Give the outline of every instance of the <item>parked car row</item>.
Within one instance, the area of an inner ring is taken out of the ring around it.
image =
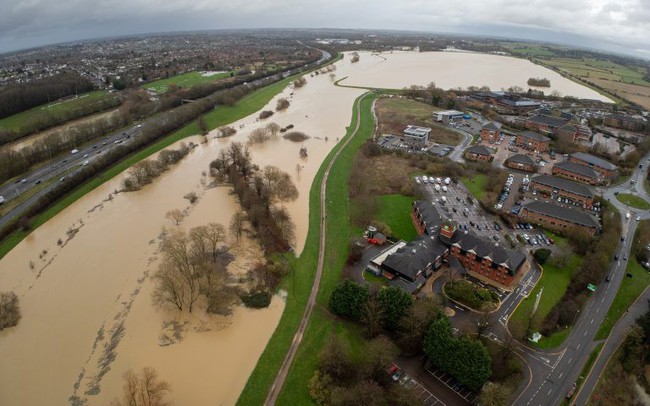
[[[514,173],[513,175],[512,173],[508,175],[508,179],[506,181],[503,189],[500,195],[499,196],[497,204],[495,205],[495,209],[500,210],[507,199],[510,193],[510,188],[511,188],[514,181]]]
[[[527,230],[531,230],[535,228],[534,227],[532,224],[528,223],[517,223],[513,225],[513,229]]]
[[[554,244],[554,240],[545,236],[544,234],[540,234],[534,235],[522,234],[523,237],[529,245],[534,245],[532,246],[541,245],[550,245]]]

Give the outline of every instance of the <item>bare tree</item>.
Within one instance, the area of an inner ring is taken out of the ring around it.
[[[285,98],[279,98],[276,104],[276,111],[281,111],[286,109],[290,106],[290,102]]]
[[[298,196],[298,191],[291,179],[290,175],[273,166],[265,166],[263,173],[263,177],[264,183],[271,197],[283,201],[295,200]]]
[[[166,214],[166,218],[170,220],[175,226],[179,226],[182,222],[184,217],[184,215],[182,211],[178,209],[174,209],[172,210],[167,212]]]
[[[270,134],[270,135],[272,139],[276,139],[281,128],[277,123],[273,122],[268,124],[267,124],[266,128]]]
[[[233,216],[231,220],[229,229],[232,236],[238,241],[242,235],[245,227],[245,221],[246,217],[244,213],[238,210]]]
[[[168,405],[164,399],[167,394],[170,390],[170,385],[165,381],[159,379],[157,371],[149,367],[145,367],[138,374],[132,370],[128,370],[123,377],[125,382],[123,388],[123,394],[122,399],[115,398],[110,404],[114,406],[163,406]]]

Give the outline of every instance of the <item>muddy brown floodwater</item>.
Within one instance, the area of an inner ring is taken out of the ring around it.
[[[556,89],[561,95],[592,99],[613,103],[610,99],[589,88],[565,78],[554,71],[524,59],[472,52],[407,52],[395,51],[378,54],[367,52],[359,52],[360,58],[358,63],[364,67],[355,71],[341,84],[360,86],[399,89],[413,85],[427,86],[432,81],[440,88],[447,89],[488,86],[493,90],[504,90],[516,85],[526,90],[531,87],[527,84],[528,78],[548,78],[551,83],[551,88],[535,88],[549,94]]]
[[[174,227],[164,214],[173,209],[185,210],[186,216],[180,227],[187,228],[215,221],[226,226],[239,205],[226,187],[212,187],[205,173],[211,160],[233,141],[245,141],[251,130],[272,121],[284,126],[291,124],[312,137],[301,144],[281,139],[251,147],[252,159],[260,166],[275,165],[292,175],[300,193],[299,199],[286,205],[296,225],[295,251],[301,253],[307,232],[309,188],[323,159],[343,136],[351,118],[353,101],[362,90],[336,87],[328,74],[307,77],[307,85],[300,89],[287,88],[263,109],[273,109],[278,97],[290,98],[291,107],[262,122],[256,122],[257,113],[232,124],[239,132],[229,139],[215,139],[212,132],[207,143],[201,144],[202,137],[187,139],[200,145],[180,162],[140,191],[109,196],[120,186],[124,173],[86,195],[33,232],[0,261],[0,291],[14,290],[20,297],[22,319],[17,327],[0,332],[0,405],[63,405],[73,403],[103,405],[122,393],[124,371],[151,366],[173,387],[167,400],[176,405],[227,405],[235,403],[281,316],[284,306],[282,294],[275,296],[269,308],[256,311],[237,306],[230,316],[208,315],[199,310],[190,315],[155,308],[151,301],[152,282],[150,277],[158,265],[158,245],[162,227]],[[262,256],[257,242],[246,239],[230,248],[236,259],[227,269],[234,275],[244,272]],[[363,67],[346,61],[337,62],[337,76],[342,77]],[[193,206],[183,196],[193,190],[200,197]],[[308,149],[308,158],[303,160],[298,157],[301,145]]]

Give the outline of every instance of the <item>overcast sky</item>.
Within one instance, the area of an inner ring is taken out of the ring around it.
[[[243,28],[334,28],[401,29],[436,32],[463,33],[550,41],[630,53],[650,59],[650,0],[463,0],[459,1],[423,0],[200,0],[189,1],[164,0],[2,0],[0,16],[0,52],[60,42],[109,36],[168,31]]]

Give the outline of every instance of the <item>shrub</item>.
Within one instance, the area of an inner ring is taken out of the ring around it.
[[[290,102],[285,98],[279,98],[276,104],[276,109],[277,111],[281,111],[286,109],[290,106]]]
[[[302,142],[310,138],[309,136],[302,132],[297,131],[293,131],[283,135],[283,138],[287,139],[293,142]]]
[[[240,296],[241,299],[245,306],[251,308],[265,308],[269,306],[271,301],[272,296],[270,292],[265,291],[261,291],[245,295]]]
[[[225,137],[229,137],[235,135],[237,131],[234,127],[229,126],[225,126],[218,129],[219,133],[218,138]]]
[[[496,303],[498,300],[498,295],[494,292],[485,288],[481,288],[466,280],[462,280],[460,281],[447,283],[444,288],[446,293],[451,299],[456,300],[476,310],[484,310],[492,303]]]
[[[297,79],[293,82],[294,86],[294,88],[300,88],[304,86],[307,82],[305,78],[304,77],[300,77],[302,78]]]
[[[539,264],[543,264],[547,261],[551,254],[550,250],[546,248],[540,248],[535,251],[533,255],[535,259]]]
[[[259,119],[265,119],[272,116],[275,113],[271,110],[263,110],[259,115]]]
[[[10,327],[16,326],[20,320],[21,316],[19,308],[19,301],[17,295],[13,292],[2,292],[0,295],[0,330]]]

